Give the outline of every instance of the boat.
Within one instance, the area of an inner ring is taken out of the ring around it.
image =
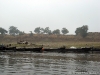
[[[37,48],[24,48],[26,47],[20,48],[12,47],[8,47],[1,45],[0,46],[0,51],[7,52],[11,51],[14,52],[18,51],[21,52],[27,51],[34,52],[41,52],[39,53],[44,52],[51,52],[64,53],[70,52],[79,53],[83,53],[96,52],[100,52],[100,49],[89,47],[88,49],[87,47],[81,48],[67,48],[63,47],[57,48],[45,48],[41,47]]]
[[[42,52],[42,47],[38,48],[16,48],[16,51],[25,51],[38,52]]]
[[[62,53],[71,52],[75,52],[80,53],[81,52],[86,53],[93,50],[91,49],[93,48],[74,48],[76,49],[72,48],[74,49],[68,48],[69,49],[63,48],[58,48],[56,49],[44,49],[44,51],[49,52],[55,52]]]

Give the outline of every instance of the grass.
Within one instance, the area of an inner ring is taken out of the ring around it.
[[[52,48],[58,48],[62,46],[66,46],[64,47],[69,48],[72,46],[73,46],[77,48],[86,47],[91,47],[100,48],[100,42],[47,42],[42,44],[46,45],[44,46],[49,46],[50,48],[54,47]]]
[[[26,35],[18,36],[12,36],[10,35],[0,36],[0,44],[3,44],[1,43],[6,44],[12,44],[12,46],[21,47],[41,47],[39,46],[44,45],[44,48],[58,48],[62,46],[66,46],[64,47],[69,48],[72,46],[74,46],[78,48],[83,47],[91,47],[100,48],[100,36],[97,37],[95,34],[95,36],[91,35],[93,36],[88,36],[85,38],[79,37],[81,36],[69,35],[58,35],[60,36],[56,35],[47,35],[41,34],[37,35],[39,34],[34,34],[34,36],[30,37],[31,36],[24,34]],[[30,42],[28,43],[32,43],[32,45],[18,44],[15,43],[20,40],[24,40]]]
[[[77,48],[85,47],[89,47],[100,48],[100,42],[37,42],[30,45],[20,44],[14,44],[13,42],[12,46],[21,47],[41,47],[43,44],[44,48],[58,48],[64,46],[67,48],[71,48],[69,47],[73,46]]]

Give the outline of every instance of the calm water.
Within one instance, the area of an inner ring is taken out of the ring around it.
[[[0,75],[79,75],[77,74],[82,75],[99,75],[100,71],[100,54],[84,54],[68,53],[62,54],[64,53],[36,53],[26,52],[28,53],[24,52],[23,53],[21,52],[7,52],[5,53],[1,52],[0,55]]]

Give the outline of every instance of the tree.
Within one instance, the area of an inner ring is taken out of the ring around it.
[[[50,34],[51,32],[52,31],[48,28],[50,27],[46,27],[44,30],[44,33]]]
[[[60,30],[58,29],[55,30],[51,33],[58,35],[60,34]]]
[[[81,27],[76,28],[76,32],[75,30],[76,35],[79,35],[81,31]]]
[[[66,28],[62,28],[62,33],[65,34],[69,33],[69,32]]]
[[[19,35],[24,35],[25,34],[24,31],[19,31]]]
[[[34,32],[38,34],[41,34],[39,33],[43,34],[44,32],[44,28],[38,27],[36,28],[35,28]]]
[[[35,28],[34,32],[38,34],[42,31],[39,30],[42,28],[38,27],[36,28]]]
[[[44,28],[40,28],[40,33],[43,34],[44,32]]]
[[[10,35],[14,35],[14,36],[19,34],[20,31],[16,28],[18,27],[10,26],[9,29],[9,33]]]
[[[77,28],[75,32],[77,36],[78,35],[80,34],[84,39],[86,37],[88,33],[87,34],[88,30],[88,26],[87,25],[83,25],[82,27]]]
[[[30,36],[33,36],[33,32],[31,30],[30,32]]]
[[[8,31],[1,27],[0,26],[0,31],[1,35],[3,35],[8,32]]]

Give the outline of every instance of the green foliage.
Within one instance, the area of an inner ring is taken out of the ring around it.
[[[14,36],[19,34],[20,31],[16,28],[18,27],[10,26],[9,29],[9,33],[10,35],[14,35]]]
[[[57,29],[52,32],[52,33],[56,35],[59,35],[60,34],[60,30],[58,29]]]
[[[87,25],[83,25],[82,27],[77,28],[75,32],[77,36],[78,35],[80,34],[84,39],[86,37],[88,33],[87,34],[88,28],[88,26]]]
[[[19,31],[19,35],[24,35],[25,34],[23,30],[23,32],[21,31]]]
[[[51,29],[50,31],[49,27],[47,27],[44,29],[44,33],[49,34],[51,33]]]
[[[40,34],[41,31],[39,30],[42,28],[38,27],[36,28],[35,28],[34,32],[38,34]]]
[[[65,34],[69,33],[69,32],[66,28],[62,28],[62,33]]]
[[[0,31],[1,35],[3,35],[8,32],[8,31],[1,27],[0,26]]]
[[[44,28],[46,29],[40,27],[36,27],[38,28],[35,28],[34,32],[38,34],[42,33],[41,34],[47,33],[48,34],[52,31],[48,29],[50,28],[48,27]]]
[[[44,28],[40,28],[40,33],[43,34],[44,34]]]

